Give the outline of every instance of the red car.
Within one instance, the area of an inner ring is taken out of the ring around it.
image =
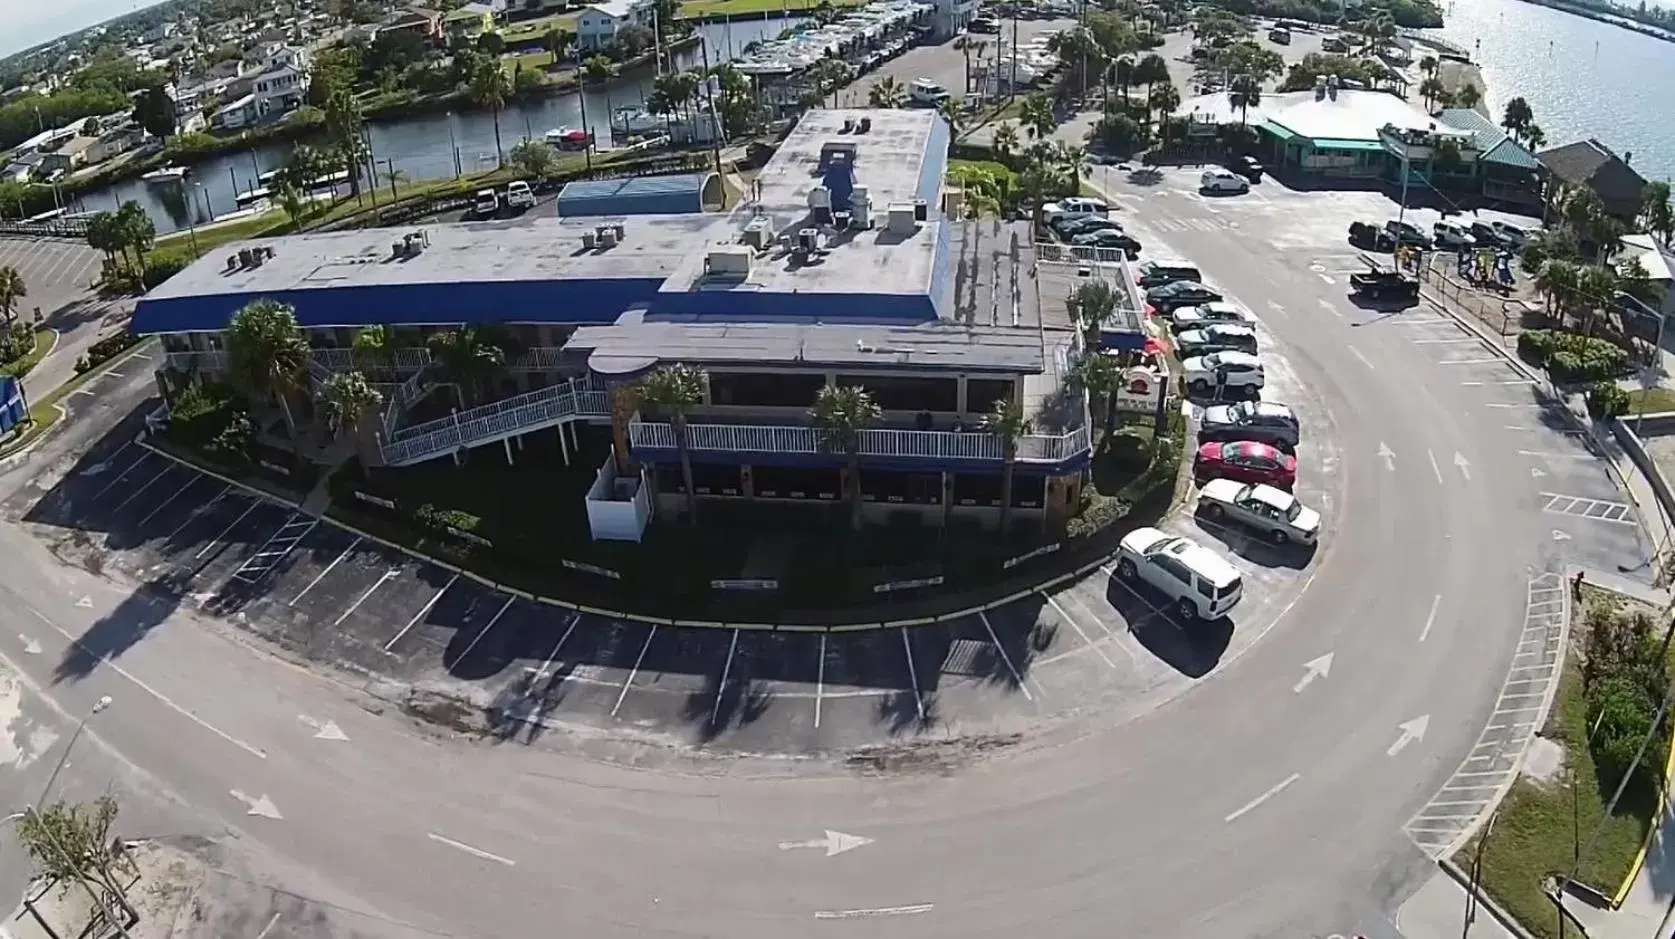
[[[1196,454],[1193,467],[1195,480],[1199,482],[1215,478],[1226,478],[1244,482],[1265,484],[1288,491],[1294,487],[1297,462],[1295,457],[1267,444],[1249,441],[1233,442],[1211,442],[1202,444]]]

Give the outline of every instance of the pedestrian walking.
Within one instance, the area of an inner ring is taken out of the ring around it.
[[[1585,575],[1583,571],[1578,571],[1574,577],[1572,587],[1573,602],[1580,604],[1582,600],[1582,591]]]

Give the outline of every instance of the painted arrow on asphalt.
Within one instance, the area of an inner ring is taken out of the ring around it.
[[[780,842],[778,846],[780,850],[809,849],[824,849],[826,857],[831,857],[873,843],[873,839],[825,829],[824,838],[807,841],[795,842]]]
[[[265,794],[258,797],[251,797],[239,790],[234,789],[229,793],[233,798],[245,804],[247,809],[247,815],[256,816],[277,820],[283,820],[283,816],[274,804]]]
[[[1326,654],[1304,664],[1305,673],[1302,677],[1293,687],[1293,693],[1300,693],[1317,679],[1327,677],[1333,660],[1333,653]]]
[[[23,634],[19,634],[18,637],[23,644],[23,649],[26,654],[31,655],[37,655],[42,652],[42,648],[39,642]]]
[[[316,731],[313,738],[334,741],[348,741],[348,737],[334,722],[329,720],[322,722],[305,715],[299,715],[299,719],[302,723]]]
[[[1531,467],[1530,471],[1532,478],[1542,478],[1547,475],[1544,471],[1537,467]]]
[[[88,476],[95,476],[105,472],[109,469],[109,462],[97,462],[81,470],[79,475]]]
[[[90,596],[82,596],[76,601],[75,606],[78,608],[92,608],[94,604]]]
[[[1468,483],[1471,479],[1470,466],[1469,462],[1462,454],[1457,451],[1454,456],[1454,464]]]
[[[1387,756],[1394,756],[1398,754],[1410,744],[1422,740],[1428,726],[1429,715],[1423,715],[1399,725],[1401,733],[1397,739],[1387,750]]]
[[[1571,540],[1572,536],[1568,533],[1558,529],[1553,529],[1551,534],[1554,541],[1566,541]]]
[[[1393,451],[1386,443],[1381,441],[1378,451],[1378,454],[1384,461],[1388,471],[1394,471],[1395,467],[1394,460],[1395,455]]]

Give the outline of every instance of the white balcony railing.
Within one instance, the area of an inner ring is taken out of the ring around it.
[[[601,417],[610,414],[608,395],[581,381],[551,386],[399,430],[385,442],[381,451],[387,466],[405,465],[451,453],[463,447],[479,446],[558,424],[577,417]]]
[[[860,432],[860,452],[863,456],[1000,461],[1004,458],[1000,439],[982,432],[962,432],[873,429]],[[817,454],[830,452],[817,428],[797,426],[698,424],[688,424],[688,442],[692,450],[707,451]],[[1017,461],[1058,463],[1088,451],[1091,437],[1085,427],[1060,435],[1025,435],[1017,441]],[[674,433],[671,424],[636,421],[630,425],[630,443],[637,448],[675,449]]]

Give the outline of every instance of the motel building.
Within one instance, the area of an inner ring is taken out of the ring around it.
[[[821,385],[864,385],[884,412],[882,421],[860,435],[861,485],[869,522],[911,512],[933,523],[957,515],[998,522],[1003,446],[980,422],[998,398],[1019,401],[1034,426],[1016,445],[1014,514],[1022,524],[1073,515],[1090,454],[1092,420],[1084,397],[1066,388],[1066,373],[1082,350],[1065,301],[1088,278],[1107,278],[1128,301],[1100,337],[1107,350],[1142,350],[1139,292],[1121,255],[1071,257],[1034,242],[1027,223],[960,218],[961,193],[944,191],[949,126],[931,110],[812,110],[798,123],[733,213],[669,212],[679,200],[559,200],[595,214],[491,222],[299,235],[231,246],[190,266],[139,301],[134,332],[161,335],[171,371],[214,375],[226,368],[220,333],[241,306],[263,297],[291,305],[315,350],[309,382],[357,367],[385,392],[385,412],[372,425],[368,461],[396,468],[493,447],[512,461],[528,435],[556,435],[569,456],[580,422],[607,426],[632,461],[606,459],[586,499],[595,537],[636,540],[651,515],[678,515],[685,501],[673,427],[664,416],[637,409],[628,388],[659,366],[683,363],[708,373],[705,402],[689,414],[688,438],[698,495],[713,500],[840,501],[847,458],[827,446],[808,414]],[[445,373],[429,359],[426,336],[463,325],[496,325],[515,336],[517,350],[480,406],[453,411]],[[401,348],[371,364],[350,351],[359,330],[391,326]],[[1151,414],[1164,391],[1153,374],[1133,373],[1122,406]]]

